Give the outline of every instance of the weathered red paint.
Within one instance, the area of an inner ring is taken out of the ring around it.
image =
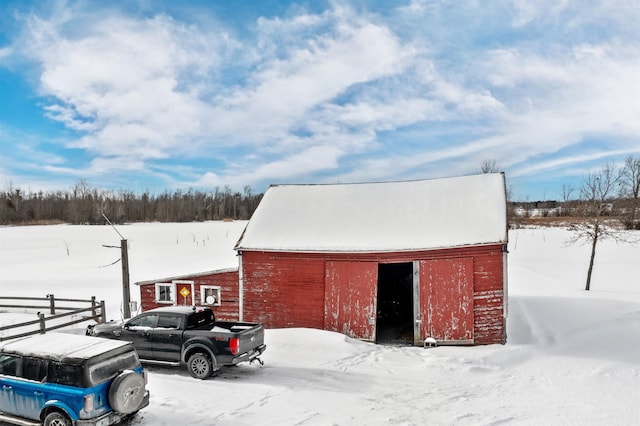
[[[421,316],[420,339],[422,341],[429,337],[434,338],[439,341],[464,341],[473,342],[474,332],[473,287],[473,258],[463,258],[430,260],[420,261],[420,296]]]
[[[362,262],[377,266],[378,263],[440,261],[450,259],[449,269],[456,267],[464,280],[453,281],[450,274],[446,284],[435,278],[431,283],[438,298],[447,301],[433,305],[436,312],[444,311],[455,317],[462,311],[464,315],[458,319],[457,330],[465,330],[463,335],[450,335],[459,340],[472,340],[474,344],[504,343],[506,339],[506,320],[504,314],[505,295],[503,289],[503,247],[500,243],[491,245],[463,247],[421,251],[381,253],[303,253],[252,251],[246,250],[242,252],[242,266],[244,297],[244,320],[262,322],[268,328],[295,327],[307,327],[340,331],[347,330],[356,337],[370,341],[375,334],[375,328],[366,327],[365,315],[353,316],[353,312],[375,306],[370,297],[376,294],[377,279],[361,273],[358,264]],[[333,279],[332,274],[338,261],[342,272],[350,267],[355,273],[348,279]],[[464,293],[456,302],[454,295],[438,287],[452,284]],[[446,320],[442,318],[439,322],[452,329],[453,319]],[[464,322],[464,327],[459,328],[460,321]]]
[[[340,332],[348,336],[370,341],[375,341],[377,270],[378,266],[377,262],[327,261],[325,272],[325,313],[324,328],[327,330]]]
[[[292,254],[261,252],[253,252],[248,256],[242,258],[242,269],[249,275],[243,276],[244,320],[263,323],[267,328],[300,327],[305,327],[322,329],[324,325],[324,291],[325,261],[322,257],[309,257]]]
[[[462,341],[471,340],[476,344],[504,343],[506,339],[504,310],[505,296],[503,289],[503,260],[502,245],[494,245],[411,252],[373,253],[299,253],[244,251],[242,257],[244,300],[244,320],[262,322],[267,328],[306,327],[336,331],[365,340],[375,340],[377,273],[378,263],[408,262],[418,261],[420,265],[421,320],[420,339],[431,337]],[[139,283],[142,311],[165,305],[156,303],[155,282],[193,282],[192,303],[201,304],[201,286],[217,286],[221,288],[222,304],[214,307],[218,319],[234,321],[239,320],[239,275],[237,270],[225,270],[147,281]],[[430,311],[432,322],[426,321]]]
[[[141,309],[144,311],[158,307],[168,305],[156,302],[155,283],[170,283],[173,281],[182,281],[193,282],[193,291],[192,300],[196,305],[200,305],[201,301],[201,286],[215,286],[220,287],[221,299],[220,306],[213,306],[216,317],[222,320],[235,321],[239,321],[239,303],[238,270],[225,270],[223,271],[214,271],[210,272],[151,280],[136,283],[140,287]]]

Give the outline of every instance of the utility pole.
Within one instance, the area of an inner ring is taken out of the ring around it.
[[[125,319],[131,318],[130,305],[130,287],[129,276],[128,253],[127,240],[122,238],[121,243],[121,255],[122,271],[123,293],[123,314]]]
[[[123,315],[125,319],[131,318],[130,287],[129,274],[128,251],[127,240],[122,236],[104,213],[102,215],[106,221],[110,224],[115,231],[121,238],[121,243],[120,247],[121,251],[122,276],[123,294]]]

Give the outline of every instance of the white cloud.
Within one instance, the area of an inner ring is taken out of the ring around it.
[[[126,160],[133,153],[142,158],[165,158],[172,148],[178,151],[191,134],[200,132],[208,108],[200,99],[197,84],[191,85],[191,76],[204,74],[220,61],[216,39],[205,43],[207,35],[162,16],[142,21],[137,21],[115,15],[96,22],[80,37],[74,38],[51,23],[34,18],[32,22],[32,43],[31,54],[42,63],[41,88],[43,95],[53,96],[56,101],[45,108],[49,116],[84,134],[73,146],[86,149],[99,155],[119,156]]]
[[[8,57],[12,55],[12,49],[9,47],[4,47],[0,48],[0,60],[1,60]]]
[[[262,181],[266,179],[273,180],[274,175],[285,181],[291,178],[298,178],[311,175],[316,172],[338,168],[338,160],[344,153],[336,147],[326,146],[315,146],[291,155],[271,161],[262,161],[253,168],[230,170],[226,173],[221,175],[211,172],[207,172],[195,183],[185,183],[189,185],[212,187],[221,186],[230,184],[239,187],[244,185],[248,182]]]
[[[242,129],[244,139],[253,142],[274,143],[274,139],[314,117],[312,109],[332,103],[333,99],[355,85],[367,83],[401,72],[405,61],[412,53],[401,46],[396,38],[385,28],[369,24],[356,27],[339,24],[338,33],[309,39],[302,47],[295,47],[285,58],[270,60],[262,66],[261,70],[252,76],[249,86],[239,88],[221,101],[213,114],[220,119],[212,123],[215,127],[210,130],[229,135]]]
[[[516,170],[512,174],[513,177],[525,176],[531,174],[549,170],[555,170],[569,166],[579,164],[589,163],[595,160],[600,160],[605,159],[613,155],[628,155],[630,151],[621,149],[621,150],[598,152],[558,158],[525,166]]]
[[[569,6],[569,0],[552,0],[542,1],[540,0],[533,2],[525,0],[513,0],[511,3],[515,11],[512,22],[514,26],[521,27],[540,19],[556,19]]]
[[[352,87],[401,73],[413,54],[411,47],[404,47],[389,29],[364,20],[353,23],[342,21],[351,11],[340,10],[322,17],[298,16],[288,20],[261,21],[260,28],[273,33],[298,32],[328,21],[334,31],[309,35],[304,40],[292,39],[292,48],[279,57],[253,57],[259,67],[247,80],[210,97],[203,84],[223,66],[220,59],[226,44],[238,46],[226,33],[202,34],[202,29],[181,24],[164,15],[140,21],[113,15],[92,23],[74,34],[65,29],[73,17],[58,21],[31,20],[31,54],[42,64],[41,91],[56,100],[44,108],[49,116],[82,134],[71,146],[88,150],[99,156],[118,157],[125,163],[133,158],[152,159],[215,149],[216,145],[258,144],[269,150],[287,149],[292,139],[289,133],[317,122],[317,114]]]
[[[640,13],[624,3],[595,2],[589,11],[574,2],[510,2],[458,4],[417,0],[396,10],[386,5],[385,13],[371,13],[335,2],[324,12],[310,14],[297,5],[284,16],[257,19],[245,34],[203,17],[193,24],[161,13],[144,19],[113,12],[86,12],[80,3],[60,8],[48,18],[30,17],[22,51],[38,64],[46,114],[74,132],[65,147],[80,148],[89,158],[81,168],[52,163],[59,171],[76,169],[91,175],[137,170],[153,175],[173,159],[176,179],[202,185],[246,184],[311,178],[349,181],[459,174],[476,171],[482,159],[493,158],[516,175],[534,174],[565,166],[567,162],[554,156],[581,150],[587,139],[607,140],[610,150],[598,146],[573,159],[587,158],[595,152],[623,153],[629,140],[637,142],[640,132],[639,39],[632,22]],[[218,170],[187,169],[190,159],[215,159]],[[15,47],[1,49],[0,56],[15,55]]]

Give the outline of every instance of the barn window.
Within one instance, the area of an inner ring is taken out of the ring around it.
[[[221,304],[221,299],[220,294],[221,290],[219,286],[201,286],[201,305],[220,306]]]
[[[161,303],[174,303],[173,284],[169,283],[156,283],[155,287],[156,293],[156,302]]]

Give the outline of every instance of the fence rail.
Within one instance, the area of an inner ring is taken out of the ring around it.
[[[48,294],[45,298],[29,297],[0,297],[0,308],[29,309],[38,310],[36,320],[15,323],[5,326],[0,326],[0,341],[18,338],[40,333],[41,334],[83,322],[92,320],[98,322],[106,322],[105,301],[98,302],[93,296],[89,299],[55,298],[54,294]],[[23,327],[33,328],[31,330],[5,336],[2,331],[18,329]],[[58,305],[60,302],[81,304],[81,306]],[[49,315],[42,312],[48,311]],[[66,317],[71,317],[65,322]],[[42,301],[42,304],[35,304]]]

